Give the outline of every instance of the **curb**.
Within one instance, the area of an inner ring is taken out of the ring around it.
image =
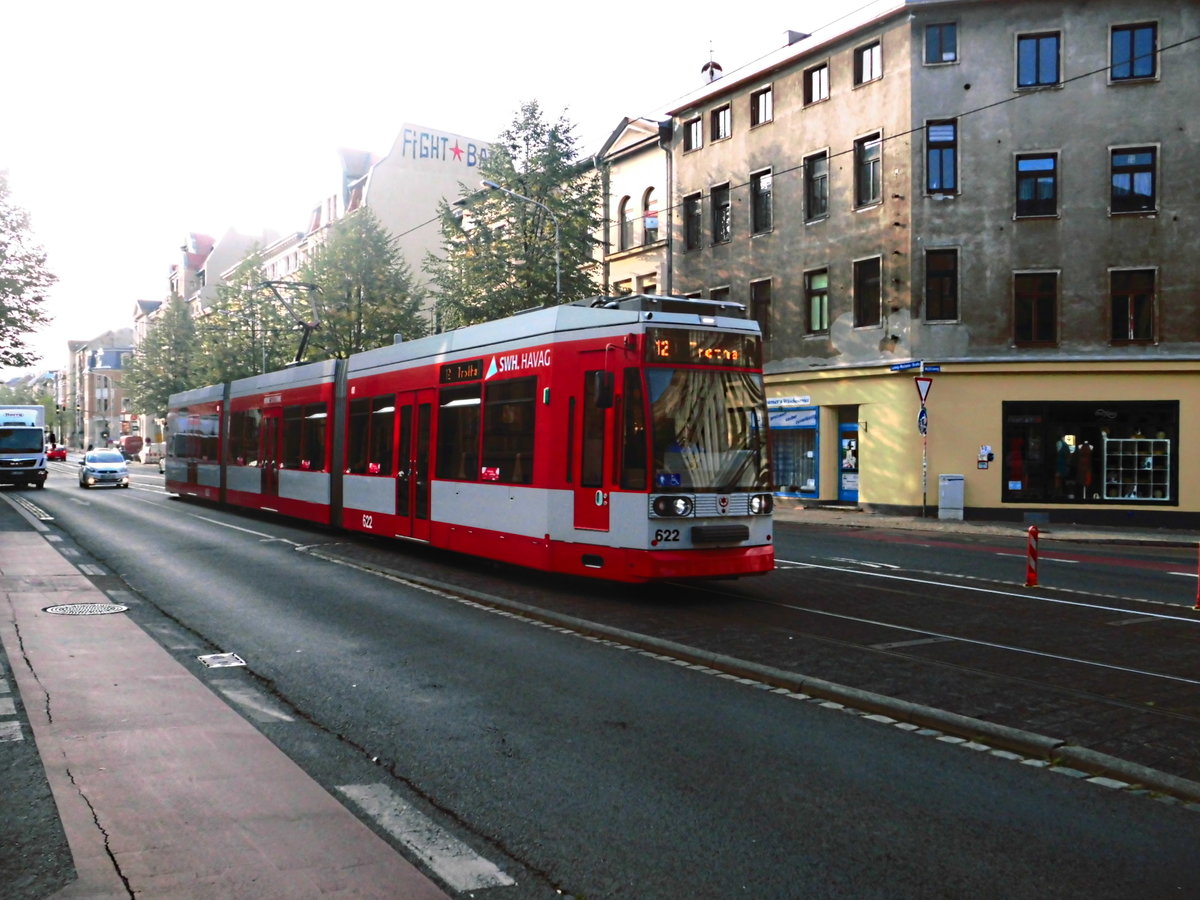
[[[660,654],[782,689],[840,703],[861,711],[886,715],[901,722],[932,729],[1053,764],[1068,763],[1091,775],[1117,777],[1133,788],[1145,788],[1190,802],[1200,802],[1200,782],[1193,781],[1051,737],[919,704],[801,674],[794,673],[555,612],[429,578],[402,573],[386,567],[340,557],[314,547],[303,551],[330,562],[379,573],[410,584],[592,637],[607,639],[644,651]]]

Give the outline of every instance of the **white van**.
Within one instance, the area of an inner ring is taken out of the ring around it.
[[[165,443],[160,442],[158,443],[146,443],[138,453],[136,458],[143,464],[153,464],[158,462],[165,454]]]

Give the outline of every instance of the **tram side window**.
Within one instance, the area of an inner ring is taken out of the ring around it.
[[[479,384],[442,388],[439,394],[437,434],[437,478],[450,480],[477,481],[480,475],[479,462],[479,439],[481,412],[481,388]]]
[[[529,377],[491,383],[488,387],[484,411],[483,455],[480,473],[481,480],[518,484],[531,484],[533,480],[533,468],[537,379]]]
[[[215,462],[219,460],[219,445],[220,417],[216,414],[207,414],[200,417],[201,432],[200,447],[200,456],[202,460]]]
[[[285,468],[318,471],[324,470],[325,460],[325,439],[327,412],[324,404],[310,404],[285,407],[283,415],[283,464]]]
[[[592,401],[598,372],[603,370],[585,372],[583,388],[583,428],[581,452],[581,471],[580,484],[584,487],[601,487],[603,480],[604,456],[604,432],[606,409]]]
[[[348,428],[348,472],[352,474],[391,475],[392,471],[393,430],[395,414],[395,396],[390,394],[367,398],[359,398],[351,401]]]
[[[624,378],[622,417],[622,457],[620,463],[620,483],[622,488],[634,490],[646,490],[648,449],[646,425],[645,402],[640,370],[631,368],[625,371]]]
[[[238,465],[256,466],[258,462],[258,435],[261,415],[257,409],[231,413],[230,430],[227,458],[228,463]]]

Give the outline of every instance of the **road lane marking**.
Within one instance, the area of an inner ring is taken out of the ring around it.
[[[241,527],[203,516],[192,514],[193,517],[215,525],[259,537],[268,542],[278,542],[292,545],[293,546],[299,546],[297,542],[287,539],[278,537],[265,533]]]
[[[928,637],[925,638],[869,645],[874,649],[884,650],[947,642],[953,640],[946,637]]]
[[[341,785],[336,788],[386,831],[416,855],[453,889],[460,892],[515,885],[515,881],[497,866],[483,857],[407,803],[385,785],[376,783],[367,785]]]

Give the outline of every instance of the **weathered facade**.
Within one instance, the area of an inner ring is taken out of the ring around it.
[[[1200,83],[1200,6],[1159,0],[1088,2],[898,1],[871,5],[849,28],[805,37],[754,67],[720,78],[673,111],[673,291],[743,301],[765,327],[778,491],[785,496],[907,511],[938,508],[940,486],[963,490],[965,515],[1087,521],[1200,522],[1200,476],[1186,458],[1200,437],[1200,263],[1188,246],[1200,213],[1200,139],[1190,115]]]

